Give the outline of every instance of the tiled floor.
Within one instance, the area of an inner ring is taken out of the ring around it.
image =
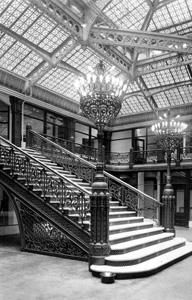
[[[62,299],[71,300],[96,300],[100,299],[107,300],[107,299],[114,300],[155,300],[188,300],[192,299],[192,286],[191,282],[192,274],[192,256],[152,276],[138,279],[120,280],[116,280],[114,284],[109,285],[101,283],[100,279],[92,277],[88,270],[88,266],[86,262],[81,262],[46,256],[21,252],[19,249],[19,244],[17,239],[13,240],[3,241],[0,238],[0,300],[58,300]],[[177,227],[177,236],[183,236],[192,242],[192,229],[181,228]]]

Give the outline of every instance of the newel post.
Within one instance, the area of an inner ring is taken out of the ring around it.
[[[102,165],[98,165],[94,181],[92,185],[92,195],[90,198],[91,223],[91,236],[89,252],[89,265],[95,264],[99,265],[104,264],[104,258],[109,255],[110,251],[109,238],[109,197],[108,186],[105,180],[103,173],[103,169]]]

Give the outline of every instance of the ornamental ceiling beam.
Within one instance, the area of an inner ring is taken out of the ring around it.
[[[59,5],[55,4],[53,0],[29,0],[32,6],[39,9],[40,10],[51,18],[59,25],[60,25],[66,29],[70,33],[75,37],[79,39],[82,39],[83,34],[81,21],[79,17],[78,19],[73,13],[73,17],[72,18],[72,13],[70,10],[70,14],[66,7],[64,11],[64,6],[63,5],[63,10]]]
[[[26,81],[24,91],[28,90],[30,88],[41,78],[53,68],[54,68],[59,64],[60,64],[59,68],[60,67],[74,73],[75,69],[68,64],[64,62],[61,62],[64,57],[69,53],[78,45],[77,41],[69,37],[68,37],[61,46],[59,46],[57,50],[53,52],[52,56],[51,57],[51,61],[52,63],[50,65],[49,61],[45,61],[44,63],[40,64],[39,68],[35,69],[33,74],[32,72]],[[77,69],[76,72],[78,72]]]
[[[124,57],[124,59],[122,54],[116,53],[119,52],[115,50],[115,54],[112,49],[106,48],[106,46],[101,44],[99,45],[95,45],[94,43],[90,43],[89,40],[85,40],[85,33],[83,33],[83,29],[84,30],[82,26],[83,24],[74,20],[63,10],[60,9],[53,1],[54,0],[29,0],[32,6],[34,6],[50,17],[52,19],[57,22],[57,24],[67,29],[70,34],[77,39],[82,46],[88,46],[99,53],[103,58],[108,59],[109,59],[111,63],[115,65],[123,71],[127,73],[130,66],[130,60],[128,64],[128,58]],[[103,4],[106,6],[109,2],[109,0],[103,0]]]
[[[145,60],[141,62],[138,62],[136,67],[135,70],[135,77],[148,74],[153,73],[164,70],[172,68],[176,68],[182,66],[190,64],[192,64],[192,54],[174,55],[176,54],[172,55],[164,55],[157,58],[155,58],[155,57],[148,60]]]
[[[151,21],[156,10],[157,6],[159,2],[159,0],[154,0],[153,4],[150,0],[150,8],[145,18],[141,28],[142,31],[146,31],[148,28]],[[132,51],[134,51],[133,56],[132,73],[135,74],[136,62],[137,64],[138,57],[139,55],[137,51],[137,48]]]
[[[94,43],[99,43],[107,45],[113,45],[125,47],[134,47],[146,49],[151,49],[162,50],[171,52],[188,53],[192,53],[192,41],[190,38],[173,34],[165,34],[161,33],[140,31],[126,30],[122,30],[102,28],[92,28],[89,36],[89,40]]]

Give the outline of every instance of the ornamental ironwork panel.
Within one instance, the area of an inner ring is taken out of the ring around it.
[[[30,141],[31,146],[34,150],[39,151],[46,157],[51,159],[54,162],[58,164],[71,173],[84,180],[87,182],[92,183],[95,175],[95,170],[91,165],[87,164],[81,159],[80,159],[78,155],[75,155],[71,152],[64,148],[62,148],[56,144],[52,143],[47,139],[41,136],[30,131],[30,135],[31,143]]]
[[[3,164],[3,169],[8,171],[11,176],[23,183],[23,186],[39,195],[40,198],[46,202],[48,202],[61,212],[64,213],[68,212],[72,215],[74,214],[78,216],[77,220],[75,219],[80,225],[84,226],[84,221],[87,220],[87,216],[90,211],[90,203],[89,196],[85,194],[77,188],[70,187],[69,183],[63,177],[58,174],[54,174],[54,170],[52,173],[45,165],[39,163],[33,159],[33,158],[21,151],[21,152],[13,147],[7,147],[3,145],[0,145],[0,162],[2,166]]]
[[[76,175],[80,178],[92,184],[94,179],[96,170],[94,165],[87,162],[81,159],[76,155],[57,145],[46,139],[40,135],[30,130],[31,147],[36,150],[41,152],[45,156],[49,158],[54,162],[58,164],[63,166],[63,168]],[[158,221],[159,219],[159,208],[161,204],[157,201],[151,197],[143,193],[111,175],[110,173],[104,172],[106,180],[107,181],[111,198],[117,201],[119,201],[120,205],[126,205],[129,209],[134,210],[140,215],[143,215]]]
[[[112,199],[117,201],[123,206],[127,206],[128,210],[136,211],[138,216],[143,216],[146,218],[152,219],[156,222],[159,223],[159,215],[160,203],[157,201],[153,201],[145,196],[145,194],[140,194],[138,189],[138,192],[130,189],[126,186],[124,186],[117,182],[109,178],[108,179],[108,184],[110,195]]]
[[[25,247],[24,245],[24,250],[29,251],[58,255],[66,256],[68,257],[87,260],[87,253],[73,242],[69,237],[55,227],[47,220],[32,210],[21,202],[17,201],[17,205],[19,209],[20,214],[23,228]]]

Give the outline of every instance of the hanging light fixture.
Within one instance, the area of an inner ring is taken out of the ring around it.
[[[107,71],[105,66],[101,60],[94,69],[90,68],[89,72],[87,73],[86,77],[81,77],[76,80],[75,86],[80,96],[80,108],[83,115],[94,122],[99,131],[102,131],[103,129],[111,120],[115,119],[120,111],[125,93],[128,85],[124,83],[122,79],[116,78],[113,74],[113,67],[111,70]]]
[[[159,119],[153,124],[151,128],[155,135],[159,138],[158,141],[160,145],[163,150],[169,150],[174,151],[178,144],[186,129],[188,125],[185,123],[178,120],[179,116],[179,115],[174,118],[171,118],[170,114],[170,110],[168,110],[168,113],[163,115],[163,117],[159,117]]]
[[[171,162],[172,158],[171,155],[179,145],[182,136],[188,125],[178,120],[180,116],[174,117],[176,118],[171,118],[170,114],[170,110],[168,110],[168,113],[163,115],[163,117],[159,117],[159,119],[153,124],[151,128],[152,130],[158,138],[159,146],[165,151],[167,155],[167,166],[166,183],[163,191],[162,198],[163,207],[162,208],[162,226],[164,227],[164,231],[171,232],[175,233],[175,227],[174,229],[175,219],[175,195],[173,187],[171,181]]]

